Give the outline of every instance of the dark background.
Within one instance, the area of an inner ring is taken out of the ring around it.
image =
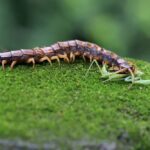
[[[86,40],[91,42],[96,43],[108,49],[112,50],[122,56],[126,56],[150,61],[150,50],[149,52],[150,44],[150,0],[115,0],[111,1],[105,0],[0,0],[0,51],[6,50],[26,48],[33,48],[33,47],[49,45],[58,41],[61,41],[75,39]]]

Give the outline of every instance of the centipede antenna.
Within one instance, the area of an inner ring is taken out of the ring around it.
[[[94,59],[91,63],[85,75],[86,76],[87,76],[89,72],[91,69],[91,68],[93,65],[95,63],[99,70],[102,75],[102,71],[97,61]]]

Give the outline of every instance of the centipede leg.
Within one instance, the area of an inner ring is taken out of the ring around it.
[[[135,81],[135,77],[132,71],[130,70],[132,69],[128,69],[128,71],[129,71],[131,75],[132,83],[128,88],[129,89],[132,87]]]
[[[74,62],[75,60],[75,56],[71,51],[70,56],[70,61]]]
[[[92,57],[91,54],[89,60],[90,58],[90,62],[92,62]]]
[[[132,79],[132,83],[134,83],[135,79],[135,77],[132,71],[130,70],[132,69],[128,69],[131,75]]]
[[[86,54],[85,52],[82,56],[83,59],[86,63]]]
[[[12,61],[10,68],[12,70],[17,62],[18,61]]]
[[[119,67],[114,65],[111,65],[113,66],[109,68],[109,71],[115,71],[119,70]]]
[[[2,69],[5,70],[5,64],[7,64],[7,60],[2,60]]]
[[[69,63],[69,60],[66,53],[62,54],[64,55],[60,54],[58,56],[59,58],[63,58],[65,61]]]
[[[57,61],[60,66],[60,61],[58,56],[53,56],[52,55],[51,60],[57,60]]]
[[[52,65],[51,59],[49,57],[45,56],[43,57],[39,60],[40,62],[47,61],[51,64],[49,65]]]
[[[27,61],[27,63],[32,63],[33,65],[33,69],[35,66],[35,62],[34,58],[29,58]]]
[[[70,62],[68,57],[66,56],[65,55],[64,60],[69,63]]]

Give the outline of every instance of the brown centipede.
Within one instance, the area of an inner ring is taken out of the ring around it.
[[[102,72],[103,74],[103,78],[105,75],[106,79],[108,76],[108,79],[115,78],[114,75],[118,74],[123,75],[127,75],[125,76],[132,75],[129,77],[132,77],[132,82],[135,80],[136,70],[134,65],[122,58],[116,54],[99,46],[96,44],[88,42],[77,40],[69,40],[71,41],[58,42],[50,46],[46,47],[29,49],[25,49],[17,50],[6,52],[1,52],[0,55],[0,62],[4,71],[6,64],[10,64],[10,68],[13,69],[16,63],[31,63],[34,68],[35,64],[35,63],[39,63],[44,61],[48,61],[51,65],[52,61],[53,60],[57,60],[59,64],[60,63],[60,59],[62,59],[68,62],[74,62],[76,57],[82,57],[84,60],[89,59],[90,62],[94,61],[98,64],[107,65],[110,69],[111,67],[111,73],[107,72],[107,75]],[[125,80],[131,81],[131,79],[127,79]],[[142,80],[138,80],[138,82],[141,81]]]

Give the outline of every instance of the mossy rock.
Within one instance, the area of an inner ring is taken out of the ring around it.
[[[106,141],[118,143],[122,143],[125,147],[137,149],[150,149],[150,86],[135,85],[129,90],[128,88],[129,84],[121,81],[104,83],[99,79],[100,75],[95,66],[85,78],[85,74],[90,64],[79,60],[74,63],[69,64],[62,62],[60,66],[56,63],[51,66],[47,63],[37,64],[34,70],[28,65],[17,65],[12,72],[8,67],[5,71],[0,71],[0,139],[12,141],[19,140],[36,143],[46,143],[54,140],[63,144],[69,141],[95,141],[99,143]],[[145,79],[150,79],[150,63],[136,60],[131,60],[146,74],[142,77]]]

